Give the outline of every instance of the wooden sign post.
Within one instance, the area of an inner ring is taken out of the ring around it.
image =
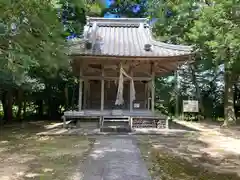
[[[199,104],[197,100],[183,100],[183,120],[184,118],[184,113],[198,113],[199,111]]]

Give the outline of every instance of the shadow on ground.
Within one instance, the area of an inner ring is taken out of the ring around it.
[[[205,137],[199,132],[190,132],[188,133],[179,133],[168,135],[154,136],[156,135],[146,136],[137,136],[138,141],[142,154],[148,165],[150,172],[154,180],[160,179],[171,180],[173,179],[188,180],[240,180],[240,154],[233,153],[220,148],[214,147],[208,142],[203,141]]]
[[[189,131],[198,131],[198,130],[185,126],[184,126],[173,121],[169,121],[169,129],[175,129]]]
[[[82,136],[68,137],[56,136],[52,137],[48,136],[36,136],[36,133],[43,131],[48,127],[53,128],[51,123],[42,121],[40,122],[35,122],[23,124],[18,124],[2,127],[0,130],[0,180],[17,180],[26,179],[37,180],[41,179],[48,180],[65,180],[74,174],[76,169],[78,169],[80,163],[88,153],[94,140]]]

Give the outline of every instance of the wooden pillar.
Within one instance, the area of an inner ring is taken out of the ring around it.
[[[91,108],[91,99],[90,101],[91,97],[90,99],[91,96],[91,92],[92,94],[91,89],[91,83],[90,85],[91,80],[88,80],[88,85],[87,90],[88,88],[87,99],[87,108]]]
[[[179,92],[178,81],[178,68],[175,72],[175,92],[176,100],[175,98],[176,102],[176,103],[175,107],[176,105],[175,109],[176,107],[175,112],[176,119],[179,115],[179,94],[178,90]]]
[[[86,109],[87,108],[87,104],[88,92],[88,80],[85,79],[84,82],[84,103],[83,108]]]
[[[144,102],[144,108],[148,108],[148,85],[147,81],[144,85],[144,92],[145,90],[144,95],[145,96],[144,99],[145,99]]]
[[[148,92],[147,90],[147,109],[150,110],[151,106],[151,92],[150,91],[151,81],[148,81],[147,84],[148,87],[147,88]]]
[[[104,84],[105,84],[104,77],[104,67],[102,67],[102,73],[101,86],[101,111],[105,110],[104,109],[104,96],[105,92],[104,94],[105,89]]]
[[[132,90],[133,82],[134,81],[130,80],[129,88],[130,94],[130,103],[129,108],[132,113],[133,110],[133,91]],[[130,66],[130,72],[129,73],[132,78],[133,78],[132,66],[131,68]]]
[[[82,98],[83,92],[82,94],[83,86],[82,71],[82,65],[80,65],[79,81],[79,97],[78,106],[78,110],[81,111],[82,109]]]
[[[155,77],[154,64],[152,64],[151,73],[151,109],[154,114],[155,111],[154,107],[155,105]]]

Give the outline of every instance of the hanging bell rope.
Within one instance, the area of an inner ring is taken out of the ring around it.
[[[134,102],[135,98],[135,89],[134,82],[133,78],[126,73],[122,66],[122,64],[120,64],[120,71],[118,85],[117,97],[116,98],[115,105],[122,105],[124,102],[123,96],[124,82],[124,76],[131,80],[131,87],[130,85],[131,92],[130,96],[132,96],[132,99]]]

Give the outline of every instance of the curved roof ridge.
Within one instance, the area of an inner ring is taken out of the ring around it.
[[[87,17],[87,23],[111,23],[115,22],[113,23],[128,24],[133,24],[131,23],[137,24],[144,23],[148,23],[149,20],[146,18],[111,18],[95,17]]]
[[[182,45],[181,45],[166,43],[156,40],[153,36],[153,32],[152,34],[151,28],[148,28],[148,35],[150,40],[152,44],[152,45],[165,48],[168,49],[183,51],[191,52],[193,49],[193,47],[192,46]]]
[[[161,47],[174,50],[185,51],[191,52],[193,50],[192,46],[180,45],[166,43],[159,41],[153,40],[152,38],[152,44],[155,46]]]

